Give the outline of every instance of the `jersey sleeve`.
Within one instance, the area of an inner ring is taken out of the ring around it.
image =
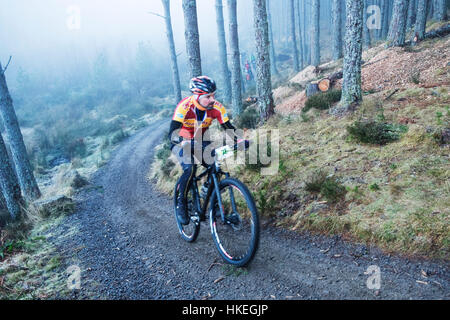
[[[183,123],[184,123],[185,118],[187,113],[189,110],[189,105],[190,104],[186,103],[186,99],[179,103],[174,112],[172,119],[173,121],[177,121]]]
[[[218,123],[222,124],[226,122],[230,120],[229,119],[228,114],[226,109],[223,105],[218,102],[217,101],[214,105],[214,109],[218,112],[216,112],[216,116],[215,118],[220,122]]]

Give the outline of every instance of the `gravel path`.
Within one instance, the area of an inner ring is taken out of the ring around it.
[[[98,170],[91,179],[91,185],[76,195],[77,212],[65,218],[64,222],[52,230],[50,240],[57,246],[69,265],[76,264],[81,268],[81,289],[73,291],[69,299],[339,299],[450,299],[448,264],[426,261],[410,260],[383,254],[377,249],[344,242],[338,237],[311,236],[269,227],[262,230],[260,248],[253,262],[245,269],[235,269],[223,264],[214,246],[207,223],[203,223],[198,240],[193,245],[183,241],[178,233],[172,209],[172,199],[158,192],[147,178],[153,155],[153,151],[169,123],[159,123],[146,128],[126,140],[113,154],[108,164]],[[365,272],[371,264],[380,267],[381,285],[379,290],[369,289],[366,283],[369,277]]]

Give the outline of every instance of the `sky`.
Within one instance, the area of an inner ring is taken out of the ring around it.
[[[64,65],[69,61],[91,59],[103,50],[107,50],[113,59],[119,62],[132,56],[139,42],[149,42],[155,55],[164,56],[168,54],[165,26],[163,19],[148,12],[164,14],[161,0],[0,0],[2,9],[0,13],[0,60],[3,65],[8,61],[9,56],[13,56],[10,67],[13,74],[19,66],[25,69],[31,68],[38,72],[48,70],[64,69]],[[202,58],[206,55],[217,55],[217,36],[215,8],[215,0],[197,0],[197,6]],[[172,23],[177,52],[181,54],[180,59],[182,64],[185,55],[184,22],[181,0],[171,0]],[[241,44],[244,48],[253,34],[251,27],[252,17],[252,0],[238,1],[238,19],[240,27]],[[226,0],[224,2],[225,27],[227,31],[227,15]]]

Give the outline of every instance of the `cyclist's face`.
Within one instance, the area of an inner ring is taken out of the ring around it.
[[[200,105],[206,108],[211,107],[214,105],[215,101],[215,93],[211,93],[209,94],[203,95],[199,98],[198,102],[199,100]]]

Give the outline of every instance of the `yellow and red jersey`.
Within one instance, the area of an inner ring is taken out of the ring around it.
[[[208,128],[214,119],[218,120],[221,125],[229,121],[229,117],[225,108],[222,104],[216,101],[216,102],[211,110],[206,110],[203,115],[202,119],[197,119],[197,114],[195,109],[199,104],[192,95],[182,100],[177,106],[174,112],[172,120],[182,123],[180,134],[182,138],[191,139],[195,136],[196,130],[202,130],[202,135]]]

